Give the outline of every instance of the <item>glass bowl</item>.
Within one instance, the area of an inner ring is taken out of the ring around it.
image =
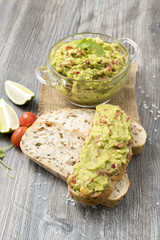
[[[36,68],[35,73],[38,80],[42,83],[51,87],[53,87],[60,91],[65,98],[73,104],[82,107],[94,107],[99,104],[105,103],[107,102],[122,89],[126,82],[128,78],[130,71],[132,61],[134,61],[137,55],[138,51],[138,47],[136,43],[132,40],[128,38],[124,38],[120,40],[117,40],[109,36],[103,34],[93,33],[83,33],[79,34],[74,34],[60,40],[53,45],[50,50],[48,55],[47,64],[43,66]],[[52,67],[53,56],[60,47],[67,43],[67,44],[74,41],[78,40],[82,40],[84,38],[96,38],[99,37],[105,42],[110,43],[117,43],[120,50],[121,54],[125,56],[125,67],[121,70],[116,75],[103,78],[99,79],[92,79],[92,78],[85,80],[83,79],[77,80],[64,76],[57,72],[53,66]],[[48,78],[44,77],[47,73]]]

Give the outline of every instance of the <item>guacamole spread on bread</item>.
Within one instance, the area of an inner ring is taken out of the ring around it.
[[[117,82],[115,85],[115,78],[112,84],[113,77],[117,75],[124,70],[127,64],[127,58],[122,50],[122,46],[117,42],[112,43],[104,42],[101,38],[97,37],[98,38],[85,38],[66,43],[61,46],[56,50],[50,53],[49,62],[52,68],[59,74],[60,74],[66,78],[57,88],[70,100],[73,102],[88,106],[95,105],[102,103],[108,100],[113,95],[122,88],[126,80],[128,71],[122,76],[117,76]]]
[[[127,158],[127,154],[130,152],[128,147],[132,140],[131,127],[131,121],[130,117],[125,114],[118,106],[114,106],[109,104],[105,104],[97,106],[96,111],[92,125],[88,136],[82,149],[80,154],[79,161],[75,164],[74,169],[74,173],[68,180],[68,184],[77,192],[83,195],[106,190],[109,186],[109,181],[112,176],[117,173],[120,166],[126,164]]]

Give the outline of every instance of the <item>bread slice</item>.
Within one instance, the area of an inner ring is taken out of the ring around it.
[[[113,208],[119,204],[120,204],[124,197],[128,191],[130,184],[130,183],[127,172],[126,171],[123,175],[121,180],[116,182],[116,183],[115,187],[113,191],[106,201],[102,203],[102,205],[112,208]]]
[[[84,135],[80,133],[76,130],[69,131],[60,125],[56,123],[52,122],[37,122],[29,128],[27,130],[25,134],[24,134],[20,143],[20,147],[24,154],[25,154],[35,162],[48,171],[52,173],[56,176],[60,178],[64,181],[67,181],[68,176],[72,173],[73,167],[75,163],[76,159],[78,159],[79,154],[83,144],[84,144]]]
[[[95,110],[85,109],[71,109],[67,108],[65,109],[61,109],[49,112],[46,113],[38,117],[38,118],[35,123],[45,121],[56,122],[67,128],[69,130],[73,130],[75,129],[87,136],[92,123],[95,112]],[[132,149],[133,155],[137,155],[139,154],[143,151],[147,136],[145,131],[143,127],[138,123],[134,121],[133,120],[131,125],[132,127],[133,140]]]

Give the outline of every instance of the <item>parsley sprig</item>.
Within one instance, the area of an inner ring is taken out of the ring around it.
[[[7,172],[5,168],[10,169],[8,170],[12,170],[8,165],[3,162],[3,158],[5,155],[5,151],[3,150],[9,149],[13,147],[13,145],[11,145],[9,146],[4,148],[0,148],[0,167],[4,170],[7,175],[13,179],[13,177]]]
[[[86,48],[91,51],[93,51],[94,50],[96,55],[99,57],[103,55],[101,54],[104,54],[104,50],[103,49],[95,40],[91,39],[88,39],[84,38],[78,42],[77,47],[78,48],[82,50],[86,49]],[[86,56],[86,52],[84,55]]]

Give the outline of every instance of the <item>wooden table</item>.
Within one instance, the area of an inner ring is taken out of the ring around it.
[[[139,64],[139,72],[137,76],[136,89],[137,104],[141,122],[147,132],[148,137],[144,152],[140,156],[134,157],[127,169],[131,183],[129,191],[121,204],[113,210],[102,206],[94,207],[85,207],[77,203],[73,203],[68,197],[67,187],[65,183],[55,177],[31,161],[17,148],[7,151],[4,160],[12,169],[13,181],[0,168],[0,239],[6,240],[10,239],[14,240],[59,239],[71,240],[94,239],[119,239],[124,240],[129,239],[160,240],[160,127],[160,83],[159,79],[160,71],[159,63],[160,49],[160,4],[159,0],[146,1],[116,0],[39,0],[12,0],[8,1],[0,0],[0,94],[15,110],[19,116],[25,111],[30,111],[37,113],[40,91],[40,84],[35,77],[34,70],[37,66],[45,64],[50,46],[58,40],[68,35],[79,32],[98,32],[113,36],[117,38],[128,37],[132,39],[138,44],[140,50],[137,60]],[[26,106],[17,106],[10,102],[5,93],[4,81],[8,79],[15,81],[26,86],[36,93],[35,99]],[[0,134],[0,147],[10,145],[10,135]]]

